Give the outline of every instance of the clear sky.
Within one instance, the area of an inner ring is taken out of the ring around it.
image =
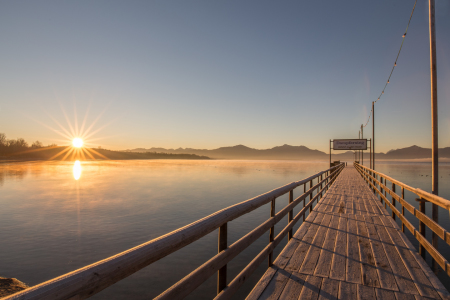
[[[55,130],[60,130],[55,120],[68,129],[64,110],[72,125],[80,128],[87,111],[85,130],[100,116],[92,128],[91,145],[114,149],[127,149],[139,147],[194,148],[212,148],[242,144],[256,148],[270,148],[281,144],[302,145],[328,152],[328,140],[335,138],[357,138],[361,124],[366,122],[373,102],[380,94],[395,60],[414,2],[410,0],[359,1],[107,1],[0,1],[0,130],[10,138],[24,138],[29,142],[39,140],[44,143],[69,144]],[[429,67],[428,1],[419,0],[396,68],[384,95],[376,105],[376,124],[377,152],[414,145],[431,148],[431,125]],[[450,1],[436,0],[439,128],[439,147],[450,147]],[[371,137],[371,121],[365,129],[364,137]]]

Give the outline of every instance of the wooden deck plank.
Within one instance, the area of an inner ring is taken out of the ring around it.
[[[381,288],[396,291],[398,291],[398,287],[392,270],[384,248],[380,239],[378,235],[374,224],[372,220],[371,216],[365,216],[366,227],[367,227],[374,256],[380,281]]]
[[[347,241],[347,233],[346,235],[347,227],[347,217],[340,217],[339,219],[338,232],[336,238],[336,243],[333,255],[330,272],[330,278],[338,280],[345,280],[346,275],[346,263]]]
[[[347,226],[348,224],[347,233],[347,245],[346,268],[346,281],[358,284],[362,282],[361,279],[361,267],[358,243],[357,229],[356,224],[356,220],[351,216],[355,215],[349,215]]]
[[[269,283],[259,298],[259,299],[272,300],[276,300],[280,296],[284,289],[287,282],[288,282],[290,275],[291,274],[287,272],[279,269],[274,275]]]
[[[299,296],[299,299],[307,299],[314,300],[318,298],[322,281],[323,278],[309,275],[306,280],[305,284]]]
[[[325,239],[329,224],[331,220],[332,215],[326,214],[323,219],[309,248],[308,252],[302,265],[300,269],[300,273],[306,274],[313,275],[315,270],[318,259]]]
[[[339,285],[339,281],[327,278],[323,278],[322,284],[321,285],[321,289],[318,300],[333,300],[338,299]]]
[[[322,213],[318,213],[313,222],[312,222],[308,231],[305,235],[301,241],[294,254],[290,261],[286,264],[285,270],[292,272],[297,272],[300,268],[310,247],[315,235],[317,230],[325,215]]]
[[[364,219],[363,215],[357,215],[356,217],[357,221],[358,241],[360,253],[360,259],[362,263],[362,284],[375,287],[380,287],[380,284],[373,252],[369,239],[368,233]]]
[[[324,277],[328,277],[330,272],[331,264],[333,256],[333,252],[335,248],[336,242],[337,233],[340,219],[338,215],[333,215],[327,232],[325,240],[323,244],[314,274],[316,276]]]
[[[349,283],[344,281],[340,281],[339,295],[338,299],[341,300],[356,299],[357,297],[357,285],[355,284]]]
[[[280,268],[284,269],[293,255],[293,254],[300,244],[300,242],[308,231],[317,214],[316,212],[312,212],[307,219],[295,233],[293,237],[274,262],[274,265]]]
[[[300,294],[302,289],[305,284],[307,277],[307,275],[296,273],[292,273],[282,293],[279,298],[279,300],[296,300]]]
[[[272,278],[278,270],[279,269],[273,266],[268,268],[268,269],[264,274],[258,283],[252,290],[246,298],[246,300],[254,300],[259,299],[260,295],[263,293],[267,286],[270,282]]]
[[[400,293],[399,292],[395,292],[396,299],[399,300],[416,300],[416,299],[415,295]],[[416,296],[420,296],[418,295],[416,295]]]
[[[363,285],[357,285],[357,295],[358,293],[357,299],[360,300],[376,300],[376,296],[374,288],[372,287],[367,286]]]
[[[375,289],[376,295],[376,299],[382,300],[385,299],[395,299],[395,293],[392,291],[381,289]]]
[[[346,195],[346,198],[345,196],[344,201],[346,206],[346,210],[345,213],[348,214],[354,214],[353,200],[351,195]]]

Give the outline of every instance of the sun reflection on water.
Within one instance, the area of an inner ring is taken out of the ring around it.
[[[73,167],[73,175],[75,180],[78,180],[80,178],[82,170],[80,161],[78,160],[76,160]]]

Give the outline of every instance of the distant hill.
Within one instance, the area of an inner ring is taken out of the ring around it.
[[[218,159],[255,159],[268,160],[272,159],[293,160],[322,160],[326,159],[326,154],[322,151],[310,149],[304,146],[297,146],[285,145],[267,149],[256,149],[241,145],[235,145],[237,146],[226,147],[222,147],[210,150],[204,149],[180,148],[176,149],[154,148],[145,149],[140,148],[124,151],[135,152],[161,152],[177,154],[185,154],[187,153],[205,156]]]
[[[424,148],[414,145],[412,146],[388,151],[387,153],[376,153],[376,159],[398,160],[399,159],[418,159],[431,158],[431,148]],[[344,153],[338,153],[338,151],[333,151],[333,158],[344,160],[342,159],[353,159],[353,151],[348,151]],[[445,148],[439,148],[439,158],[450,158],[450,146]],[[369,151],[364,152],[364,157],[368,159],[369,157]]]
[[[255,159],[268,160],[272,159],[277,160],[329,160],[329,154],[318,150],[313,150],[303,146],[294,146],[286,145],[274,147],[269,149],[256,149],[241,145],[222,147],[210,150],[206,149],[180,148],[175,149],[155,148],[139,148],[128,150],[122,152],[146,153],[144,152],[159,152],[177,154],[194,154],[217,159]],[[414,145],[406,148],[391,150],[386,153],[376,153],[376,159],[408,159],[431,158],[431,149],[427,148],[422,148]],[[332,160],[353,160],[353,151],[348,151],[344,152],[340,151],[332,151]],[[450,158],[450,147],[438,149],[440,157]],[[369,151],[365,151],[365,158],[369,159]]]
[[[87,148],[90,155],[85,153],[84,156],[79,153],[75,154],[69,154],[66,158],[66,155],[72,147],[43,147],[36,149],[14,153],[11,153],[7,155],[0,155],[0,160],[61,160],[66,159],[64,160],[106,159],[117,160],[140,159],[209,159],[209,157],[192,154],[177,154],[165,153],[147,152],[143,153],[133,152],[125,152],[102,149],[94,148],[96,149],[91,149]]]

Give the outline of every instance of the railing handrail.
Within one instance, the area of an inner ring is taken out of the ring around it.
[[[450,211],[450,201],[444,198],[434,194],[430,193],[418,188],[414,188],[391,177],[387,175],[377,171],[371,169],[364,166],[360,164],[358,164],[358,166],[371,172],[376,174],[401,187],[414,193],[420,197],[434,204],[438,205],[443,208]]]
[[[5,298],[5,299],[67,299],[73,297],[84,299],[93,295],[158,260],[186,246],[217,229],[223,225],[268,203],[300,186],[309,182],[328,172],[333,173],[342,170],[345,163],[338,165],[317,173],[305,179],[293,182],[250,199],[228,207],[178,229],[142,244],[97,262],[42,283]],[[302,195],[309,195],[318,187],[319,183]]]

